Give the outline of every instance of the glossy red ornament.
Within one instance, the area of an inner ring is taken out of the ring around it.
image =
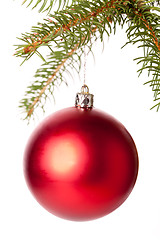
[[[111,116],[96,109],[81,109],[73,107],[56,112],[46,119],[35,131],[31,137],[26,150],[24,160],[24,172],[27,183],[34,196],[41,205],[50,212],[55,215],[66,219],[79,221],[96,219],[110,213],[122,204],[126,199],[132,190],[136,181],[138,170],[138,156],[135,144],[131,136],[122,124]]]

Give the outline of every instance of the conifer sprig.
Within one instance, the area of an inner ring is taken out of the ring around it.
[[[21,107],[27,112],[27,117],[31,116],[35,108],[39,106],[43,109],[45,104],[45,100],[48,96],[53,94],[54,86],[65,80],[64,77],[64,72],[69,70],[69,66],[75,68],[78,73],[81,65],[81,56],[83,53],[83,46],[87,45],[91,51],[92,47],[92,43],[99,38],[103,41],[104,33],[111,34],[112,30],[116,31],[116,24],[118,23],[123,27],[124,24],[128,22],[129,26],[127,31],[128,43],[135,44],[144,48],[144,56],[136,59],[142,66],[139,71],[140,73],[145,69],[147,69],[149,74],[152,74],[153,79],[148,82],[154,92],[154,101],[160,100],[160,27],[160,17],[157,13],[157,7],[153,6],[141,0],[91,0],[93,1],[84,0],[82,1],[77,1],[63,10],[57,11],[53,14],[50,14],[48,19],[44,19],[44,23],[39,23],[36,27],[32,27],[31,33],[26,33],[19,39],[23,41],[23,45],[18,45],[16,55],[24,58],[24,61],[28,60],[35,52],[44,62],[41,68],[37,70],[35,77],[38,79],[30,86],[26,92],[26,96],[22,99],[20,107]],[[40,54],[39,47],[46,46],[49,48],[50,52],[49,56],[45,58]],[[160,102],[155,104],[159,109]]]

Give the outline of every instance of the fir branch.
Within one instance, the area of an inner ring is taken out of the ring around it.
[[[40,100],[40,99],[45,92],[47,88],[52,82],[53,86],[55,82],[55,79],[54,79],[56,75],[64,65],[70,57],[71,58],[72,58],[68,65],[69,65],[76,70],[75,63],[72,56],[77,50],[80,44],[78,42],[70,52],[68,52],[66,56],[62,55],[62,62],[55,68],[54,72],[50,71],[49,74],[51,74],[48,78],[48,80],[42,86],[41,91],[38,86],[37,89],[35,84],[30,86],[29,89],[30,89],[27,93],[26,95],[30,94],[31,92],[32,94],[31,89],[35,91],[38,90],[37,95],[38,93],[37,97],[34,98],[30,104],[29,105],[28,98],[27,98],[21,102],[23,104],[19,106],[24,108],[24,104],[26,106],[27,110],[27,114],[26,118],[30,118],[35,108],[35,107],[39,106],[37,104]],[[42,75],[44,71],[48,71],[48,67],[47,69],[45,69],[41,68],[43,69],[38,70],[35,76],[38,77],[43,77],[43,75]],[[92,30],[92,35],[96,30],[96,28],[95,28],[93,29]],[[81,41],[82,41],[83,44],[85,40],[85,37],[83,37]],[[81,50],[81,51],[83,55],[83,47]],[[80,57],[78,57],[78,61],[79,60],[80,63]],[[91,48],[88,49],[91,51]],[[55,55],[55,51],[53,54]],[[44,77],[46,78],[46,74]],[[61,78],[62,80],[62,76],[61,74]],[[49,64],[50,62],[46,63]],[[66,68],[65,69],[66,71]],[[34,93],[35,95],[35,92]],[[24,103],[25,101],[25,104]]]
[[[84,23],[91,21],[92,26],[95,22],[95,26],[99,24],[99,21],[95,21],[98,14],[99,16],[101,12],[105,12],[105,14],[103,18],[104,23],[106,23],[105,18],[105,16],[108,21],[108,25],[111,29],[109,22],[111,22],[111,11],[108,15],[106,12],[106,9],[110,10],[115,8],[114,5],[114,1],[109,2],[108,1],[106,5],[105,2],[97,1],[96,5],[91,2],[87,1],[84,1],[80,6],[78,5],[71,5],[73,6],[67,8],[63,11],[57,12],[56,11],[54,15],[50,14],[48,19],[45,19],[45,23],[44,24],[38,23],[39,27],[33,27],[31,31],[32,33],[27,33],[22,35],[22,38],[18,38],[28,44],[18,45],[18,47],[15,56],[20,56],[25,58],[28,59],[28,56],[33,52],[34,52],[41,46],[47,45],[48,43],[52,41],[56,41],[57,37],[61,36],[65,32],[78,25],[79,27],[82,23],[84,28],[86,27],[87,29],[87,24]],[[86,10],[90,8],[90,11]],[[112,10],[112,14],[113,16],[113,12]]]
[[[25,43],[17,46],[16,56],[20,56],[27,60],[35,53],[41,57],[45,61],[41,69],[37,70],[35,77],[41,77],[41,82],[36,80],[35,84],[31,85],[26,93],[27,97],[22,100],[21,107],[25,107],[27,113],[27,117],[31,116],[35,107],[39,106],[42,96],[46,99],[48,96],[45,89],[48,89],[50,94],[52,94],[54,86],[59,77],[64,82],[63,74],[67,69],[67,60],[71,59],[69,63],[74,67],[73,63],[75,60],[79,66],[80,64],[80,56],[83,52],[81,47],[88,44],[93,38],[97,39],[94,28],[99,35],[100,38],[103,42],[103,36],[105,32],[110,36],[112,29],[116,30],[116,23],[123,25],[128,22],[129,26],[127,31],[128,43],[133,44],[138,44],[138,47],[144,47],[144,56],[136,59],[142,66],[139,70],[141,74],[146,68],[149,74],[152,74],[153,78],[150,82],[154,95],[155,101],[159,100],[160,88],[160,78],[159,74],[160,68],[160,27],[159,29],[160,17],[155,12],[158,8],[147,4],[142,0],[110,0],[112,1],[103,0],[85,1],[78,1],[65,9],[50,15],[43,24],[39,23],[37,27],[33,27],[30,33],[22,34],[21,40]],[[47,46],[51,52],[47,60],[43,58],[38,50],[38,48],[42,46]],[[159,109],[160,102],[156,105]],[[89,47],[92,48],[92,43]],[[42,108],[45,106],[42,103]]]
[[[80,20],[77,16],[77,19],[74,18],[73,23],[73,27],[75,24],[75,20],[77,24],[78,22],[79,27],[79,31],[78,32],[74,29],[73,28],[72,32],[68,30],[68,26],[67,25],[63,26],[63,31],[61,31],[61,36],[63,36],[63,39],[60,37],[58,31],[54,30],[56,31],[56,36],[52,32],[52,42],[54,38],[54,40],[54,42],[59,49],[64,49],[66,50],[64,52],[60,51],[61,52],[57,51],[58,54],[56,56],[56,51],[53,52],[54,58],[54,63],[56,57],[58,61],[54,64],[52,66],[52,63],[46,61],[48,66],[45,69],[43,68],[37,71],[36,76],[37,77],[46,78],[44,79],[48,78],[49,80],[46,81],[41,81],[41,83],[37,84],[37,82],[29,87],[26,93],[26,96],[30,95],[30,98],[24,98],[21,102],[21,103],[20,107],[25,106],[27,113],[27,118],[28,116],[29,118],[33,111],[33,108],[37,107],[39,105],[37,104],[40,100],[40,98],[44,92],[44,91],[51,81],[50,80],[51,79],[53,79],[53,75],[55,78],[55,74],[54,72],[51,76],[51,72],[50,70],[48,70],[50,67],[50,63],[51,65],[52,73],[54,70],[57,74],[57,69],[60,70],[59,66],[65,65],[58,62],[62,61],[62,63],[67,62],[62,59],[66,59],[65,54],[66,51],[67,56],[71,56],[68,54],[69,50],[74,48],[75,46],[79,48],[80,49],[82,45],[88,43],[90,40],[90,35],[94,33],[96,28],[97,28],[101,31],[101,35],[104,33],[100,29],[105,27],[101,25],[101,21],[97,21],[93,22],[92,27],[87,25],[84,25],[84,19],[86,20],[89,15],[85,17],[84,16],[82,11],[78,16],[81,15],[82,18]],[[38,32],[31,35],[32,41],[33,43],[36,36],[37,38]],[[27,52],[26,60],[33,53],[32,50],[31,52]],[[94,12],[93,16],[91,15],[94,19],[95,18],[97,14]],[[75,8],[71,10],[75,12],[75,16],[76,15]],[[62,13],[60,17],[61,21],[62,21]],[[106,17],[106,21],[111,20]],[[53,85],[56,79],[52,82]],[[35,97],[36,92],[38,95]],[[54,24],[58,26],[58,23]],[[25,41],[28,41],[27,37]],[[66,37],[67,35],[67,41],[66,39],[65,41]],[[48,39],[47,38],[47,43],[48,43]],[[34,51],[34,52],[37,51],[37,49]],[[69,14],[69,10],[67,13]],[[56,19],[58,19],[57,17],[56,15]],[[46,40],[46,39],[48,36],[44,39]],[[77,40],[79,40],[78,44]],[[60,76],[61,78],[62,80],[62,76]],[[54,36],[56,39],[55,41]],[[19,52],[16,53],[19,54]]]
[[[54,71],[54,72],[48,79],[46,83],[43,87],[38,95],[30,105],[29,105],[27,114],[27,118],[31,116],[35,107],[35,106],[37,103],[38,102],[39,102],[41,97],[44,93],[49,84],[53,81],[53,79],[56,75],[59,70],[63,67],[65,63],[72,54],[77,50],[79,44],[80,43],[76,44],[74,48],[67,54],[66,59],[65,57],[62,61],[57,67]]]
[[[148,82],[144,84],[150,83],[151,88],[152,86],[152,90],[154,93],[154,101],[159,101],[159,102],[154,105],[151,109],[155,108],[156,107],[158,112],[160,105],[159,97],[160,91],[160,33],[160,27],[159,29],[160,23],[160,18],[157,14],[153,14],[150,10],[154,11],[155,7],[149,7],[145,5],[142,5],[143,10],[144,8],[145,14],[145,19],[143,13],[143,12],[144,11],[140,12],[135,11],[135,18],[134,20],[129,27],[127,31],[127,36],[129,40],[129,43],[136,44],[138,44],[139,49],[140,48],[144,47],[144,55],[145,56],[134,59],[138,61],[137,63],[142,65],[142,67],[137,71],[141,74],[144,70],[148,70],[148,75],[149,77],[151,73],[153,77],[153,79]],[[134,21],[139,24],[134,25]]]

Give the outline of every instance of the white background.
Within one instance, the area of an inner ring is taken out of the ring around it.
[[[105,48],[102,54],[102,44],[98,41],[94,48],[95,61],[89,56],[87,60],[87,83],[90,88],[90,92],[94,93],[95,97],[95,107],[103,110],[111,114],[124,124],[133,137],[138,149],[140,165],[138,178],[134,190],[124,204],[111,214],[100,219],[88,222],[72,222],[58,218],[49,213],[41,207],[31,195],[26,185],[23,175],[23,154],[27,140],[33,130],[39,123],[44,118],[56,110],[71,106],[74,104],[75,93],[80,90],[82,84],[76,75],[74,81],[68,77],[68,87],[62,84],[60,88],[55,91],[56,104],[48,102],[45,115],[39,114],[39,118],[28,126],[26,122],[22,120],[18,107],[19,102],[23,95],[27,85],[34,80],[33,75],[42,62],[38,57],[34,57],[20,68],[21,59],[15,58],[13,55],[15,51],[13,45],[18,42],[16,37],[20,37],[22,32],[29,31],[31,27],[41,20],[44,15],[38,14],[36,10],[26,9],[25,6],[21,6],[21,1],[6,0],[1,2],[0,15],[0,48],[1,62],[0,67],[1,71],[0,98],[0,189],[0,239],[5,240],[15,239],[18,240],[45,240],[50,240],[54,239],[59,240],[79,240],[83,239],[102,240],[139,240],[143,239],[148,240],[160,240],[160,154],[160,113],[153,110],[149,110],[153,105],[153,94],[149,86],[143,86],[144,82],[151,79],[147,77],[147,73],[138,78],[136,62],[133,62],[133,58],[142,54],[142,51],[134,46],[128,46],[121,50],[121,46],[126,42],[126,37],[125,30],[117,29],[117,34],[105,39]]]

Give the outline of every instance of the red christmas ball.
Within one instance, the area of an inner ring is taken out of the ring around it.
[[[46,119],[35,131],[31,137],[26,150],[24,158],[24,173],[29,188],[39,203],[47,210],[55,215],[66,219],[79,221],[96,219],[110,213],[122,204],[130,194],[135,184],[138,172],[138,156],[135,144],[131,136],[122,124],[111,116],[96,109],[81,109],[74,107],[56,112]]]

